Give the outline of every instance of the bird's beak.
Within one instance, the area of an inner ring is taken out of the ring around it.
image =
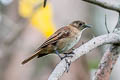
[[[87,28],[91,28],[93,26],[89,25],[86,25],[85,23],[84,27]]]

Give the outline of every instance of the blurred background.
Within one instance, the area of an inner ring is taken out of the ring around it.
[[[60,60],[58,56],[54,54],[50,55],[37,59],[35,59],[28,63],[24,65],[21,65],[21,62],[26,58],[32,54],[33,54],[34,50],[38,48],[48,37],[58,29],[63,26],[68,24],[75,20],[81,20],[93,26],[93,28],[88,30],[84,31],[82,38],[79,43],[76,47],[80,46],[81,44],[86,42],[94,37],[107,33],[107,31],[105,27],[105,13],[107,16],[107,24],[109,31],[112,31],[117,22],[118,18],[118,14],[116,12],[110,11],[82,1],[80,0],[48,0],[47,5],[44,9],[43,6],[43,0],[0,0],[0,80],[47,80],[50,74],[58,63],[60,62]],[[83,56],[79,59],[72,63],[70,67],[70,71],[64,75],[61,79],[62,80],[91,80],[98,66],[100,60],[104,52],[107,48],[108,47],[104,46],[95,49],[88,54]],[[110,80],[119,80],[120,78],[119,73],[120,75],[120,64],[118,61],[112,72],[112,74]],[[112,4],[114,2],[120,2],[119,0],[111,0]]]

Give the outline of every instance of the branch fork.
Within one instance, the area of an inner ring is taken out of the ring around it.
[[[93,79],[94,80],[109,80],[110,74],[117,60],[119,55],[118,52],[119,45],[115,45],[118,44],[120,44],[120,15],[118,21],[118,22],[113,32],[111,33],[99,36],[92,39],[78,48],[72,51],[76,54],[73,54],[73,57],[71,58],[66,58],[67,60],[72,62],[79,58],[81,56],[88,53],[95,48],[96,48],[103,45],[107,44],[111,44],[108,48],[108,49],[103,56],[99,65],[99,67]],[[112,10],[115,11],[117,11],[119,14],[120,10],[120,4],[115,3],[111,3],[99,0],[81,0],[95,5],[97,5],[106,9]],[[64,73],[66,69],[66,65],[67,67],[66,62],[64,58],[56,67],[49,77],[48,80],[59,80]]]

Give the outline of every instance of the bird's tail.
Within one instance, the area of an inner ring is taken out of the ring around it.
[[[36,52],[31,56],[24,60],[21,64],[24,64],[28,62],[37,56],[38,56],[41,50],[40,50]]]

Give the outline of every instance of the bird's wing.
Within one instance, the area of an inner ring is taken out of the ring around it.
[[[53,44],[57,42],[58,40],[69,36],[70,32],[70,28],[67,26],[62,28],[61,28],[58,30],[51,36],[40,46],[36,51],[35,49],[35,52],[41,50],[39,49],[44,48],[50,44]]]
[[[58,30],[50,37],[36,50],[35,49],[35,53],[34,54],[23,61],[22,64],[24,64],[28,62],[37,56],[38,56],[40,51],[41,51],[41,48],[45,48],[47,45],[55,43],[60,39],[64,38],[69,36],[70,32],[69,26],[68,28],[67,26]]]

